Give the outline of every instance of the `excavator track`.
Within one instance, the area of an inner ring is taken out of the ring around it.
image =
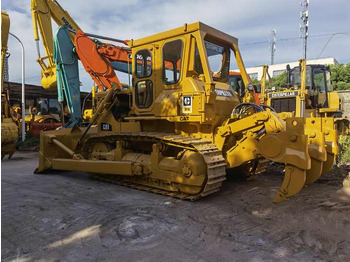
[[[183,192],[166,190],[167,185],[172,182],[165,180],[152,178],[152,176],[123,176],[113,175],[91,174],[92,178],[103,181],[133,188],[154,193],[168,196],[176,198],[184,199],[193,201],[205,196],[212,194],[220,190],[222,183],[226,178],[226,163],[221,151],[214,145],[210,141],[206,141],[198,138],[191,138],[173,134],[153,132],[142,132],[140,133],[120,133],[116,134],[91,136],[85,143],[83,149],[84,156],[87,157],[91,154],[92,148],[95,143],[115,143],[118,141],[145,141],[155,143],[161,143],[168,146],[175,147],[185,150],[190,150],[199,153],[203,158],[207,166],[207,176],[199,193],[197,194],[190,194]]]

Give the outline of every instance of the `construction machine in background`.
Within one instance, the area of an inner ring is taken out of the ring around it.
[[[41,75],[41,81],[43,88],[48,89],[57,88],[57,81],[56,68],[55,63],[53,57],[54,48],[53,37],[52,20],[59,26],[66,24],[71,30],[76,31],[80,29],[76,23],[66,11],[61,7],[57,1],[53,0],[31,0],[31,6],[33,22],[34,36],[36,43],[38,55],[37,61],[42,68]],[[46,56],[41,57],[40,51],[39,40],[40,42],[39,31],[45,52]],[[70,36],[72,40],[74,37],[73,32]]]
[[[326,146],[315,139],[308,137],[304,117],[293,117],[283,120],[274,112],[254,103],[240,103],[240,98],[226,81],[229,75],[230,53],[233,52],[245,86],[252,86],[251,81],[245,69],[238,46],[237,39],[202,23],[197,22],[137,40],[121,41],[129,46],[132,56],[131,65],[133,81],[132,88],[124,88],[110,75],[98,74],[97,80],[103,88],[95,94],[96,106],[88,127],[84,128],[76,126],[69,128],[41,133],[39,166],[36,173],[51,169],[89,172],[94,178],[106,181],[183,199],[195,200],[218,191],[227,175],[236,176],[238,168],[249,176],[254,176],[263,171],[269,161],[285,164],[285,176],[281,187],[274,197],[274,202],[280,202],[296,194],[309,182],[314,178],[312,174],[322,172],[318,166],[313,166],[310,156],[315,152],[324,153]],[[89,35],[77,30],[73,44],[79,58],[90,75],[97,76],[89,65],[98,65],[103,59],[105,68],[110,62],[105,59],[109,54],[98,51],[98,42],[89,39]],[[327,132],[334,132],[332,126]],[[93,54],[87,50],[95,50]]]
[[[260,103],[265,103],[278,113],[281,118],[285,120],[292,117],[301,117],[305,118],[305,132],[308,136],[310,141],[314,142],[310,147],[310,156],[314,167],[318,166],[319,172],[314,172],[305,183],[311,183],[317,180],[323,174],[331,170],[335,162],[338,151],[338,141],[340,135],[347,135],[349,132],[349,119],[342,116],[342,100],[338,93],[332,89],[330,77],[330,71],[328,67],[323,65],[306,65],[306,59],[300,59],[298,67],[291,69],[287,65],[287,87],[279,91],[271,90],[267,94],[264,80],[262,83],[260,98]],[[268,66],[263,66],[263,78],[265,81]]]
[[[18,138],[18,127],[14,120],[12,116],[13,111],[10,105],[8,92],[4,92],[4,62],[8,47],[8,41],[10,26],[10,20],[9,15],[5,12],[1,10],[1,158],[3,159],[5,155],[9,155],[10,159],[14,153],[16,149],[15,144]]]
[[[300,65],[292,69],[287,65],[287,87],[283,88],[279,91],[271,91],[266,95],[265,99],[268,105],[272,106],[277,112],[294,112],[295,115],[304,115],[305,117],[314,116],[326,117],[324,116],[342,117],[342,105],[341,98],[337,92],[333,90],[330,77],[330,71],[328,67],[323,65],[306,65],[306,60],[302,59],[300,61]],[[304,107],[300,105],[305,104]]]
[[[242,77],[240,73],[235,71],[230,71],[227,80],[227,84],[228,82],[240,98],[246,102],[251,102],[252,100],[257,104],[259,104],[260,98],[259,99],[260,90],[259,86],[250,85],[247,89],[243,81]]]
[[[42,69],[41,76],[41,80],[42,86],[46,89],[58,89],[58,101],[62,104],[64,100],[70,113],[70,119],[65,125],[65,127],[71,127],[76,124],[80,125],[83,119],[87,119],[92,117],[92,110],[90,109],[83,113],[81,108],[78,58],[76,52],[72,50],[75,33],[81,28],[78,25],[68,13],[62,7],[56,0],[31,0],[31,6],[33,21],[34,37],[37,46],[38,58],[37,60]],[[110,60],[107,65],[104,61],[98,59],[98,63],[90,65],[83,63],[92,68],[87,71],[95,82],[98,89],[103,91],[104,86],[102,84],[110,86],[106,83],[100,83],[98,79],[100,75],[110,75],[105,79],[116,81],[114,70],[131,73],[129,66],[130,61],[128,48],[119,47],[109,44],[98,44],[97,40],[93,44],[96,52],[89,50],[86,55],[94,54],[98,56],[99,52],[103,54],[104,58]],[[40,52],[39,40],[40,42],[39,32],[46,56],[42,57]],[[53,20],[60,28],[53,33],[52,25]],[[78,57],[84,60],[84,55]]]
[[[58,26],[67,25],[72,31],[76,31],[80,29],[76,23],[66,11],[55,0],[31,0],[31,6],[33,22],[34,36],[36,43],[38,55],[37,61],[42,68],[41,75],[41,82],[44,89],[57,89],[59,102],[63,112],[63,102],[65,100],[70,113],[70,120],[66,125],[66,127],[70,127],[76,124],[80,124],[82,119],[82,114],[81,109],[78,64],[76,56],[73,52],[66,52],[62,55],[61,49],[71,49],[70,45],[66,46],[54,45],[54,36],[52,26],[52,19]],[[40,32],[46,56],[42,57],[40,53],[39,39],[39,32]],[[68,79],[62,75],[62,70],[68,73]],[[68,33],[68,38],[74,39],[73,33]],[[62,37],[60,34],[55,37]],[[65,87],[69,84],[69,88]]]

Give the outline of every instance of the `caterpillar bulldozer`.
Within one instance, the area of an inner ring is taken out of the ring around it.
[[[287,64],[287,87],[282,89],[281,91],[270,91],[267,96],[266,92],[260,92],[265,94],[264,100],[278,112],[294,112],[295,115],[303,114],[307,117],[312,115],[321,117],[330,116],[341,118],[342,116],[342,100],[339,94],[332,88],[330,75],[331,73],[329,67],[315,64],[307,65],[305,59],[300,59],[299,62],[300,65],[292,69]],[[263,73],[268,70],[268,66],[263,66]],[[303,107],[299,105],[305,103]],[[301,110],[304,112],[299,112]]]
[[[4,91],[4,62],[8,47],[8,41],[10,25],[10,20],[9,15],[5,12],[1,10],[1,158],[3,159],[5,155],[9,155],[10,159],[16,150],[15,144],[18,138],[18,127],[11,115],[11,108],[9,100],[9,93]]]
[[[230,64],[230,54],[233,54],[246,87],[252,86],[251,81],[246,72],[238,46],[238,39],[199,22],[136,40],[120,41],[127,45],[131,52],[132,86],[124,89],[115,74],[108,70],[110,53],[113,49],[92,40],[79,29],[74,36],[74,50],[86,69],[102,87],[99,92],[95,93],[96,106],[89,124],[86,128],[75,125],[71,128],[40,133],[40,150],[39,165],[34,173],[41,173],[50,169],[87,172],[97,179],[182,199],[195,200],[218,191],[227,176],[236,176],[241,171],[248,177],[253,177],[265,170],[270,161],[285,164],[285,173],[283,183],[274,198],[274,202],[280,202],[296,194],[308,183],[314,182],[325,170],[326,155],[325,132],[335,136],[334,127],[325,120],[312,122],[308,128],[315,132],[310,135],[307,128],[308,118],[293,116],[283,119],[274,111],[256,104],[247,102],[241,103],[240,98],[227,82]],[[101,70],[105,68],[106,74],[95,74],[92,65]],[[322,160],[313,161],[315,155]],[[335,148],[335,144],[330,143],[331,150]]]
[[[313,166],[318,166],[321,171],[320,173],[315,172],[314,175],[308,175],[309,179],[307,183],[314,182],[323,174],[330,171],[334,164],[339,150],[338,145],[339,136],[349,134],[349,119],[343,116],[342,103],[342,99],[338,93],[334,91],[331,84],[329,67],[322,65],[307,65],[305,59],[299,59],[299,66],[292,69],[287,64],[287,87],[278,92],[274,90],[267,93],[266,88],[266,76],[270,77],[268,74],[268,66],[263,66],[263,74],[261,82],[261,86],[260,101],[261,105],[265,104],[274,111],[278,113],[281,118],[285,120],[291,117],[305,117],[305,132],[308,136],[310,140],[314,140],[313,150],[310,150],[310,155]],[[316,150],[315,144],[319,148]]]

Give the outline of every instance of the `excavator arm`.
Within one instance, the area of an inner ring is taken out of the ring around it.
[[[80,30],[80,28],[70,15],[61,7],[57,1],[53,0],[31,0],[31,7],[32,13],[34,34],[34,38],[36,42],[38,55],[37,61],[42,69],[41,76],[41,82],[43,87],[47,89],[57,88],[57,84],[56,67],[53,58],[53,47],[54,49],[53,41],[52,20],[59,26],[63,25],[67,25],[68,28],[74,31]],[[39,42],[40,39],[39,35],[39,31],[40,33],[46,55],[42,57],[40,53]],[[70,37],[73,42],[74,37],[74,33],[70,33]]]
[[[107,89],[111,89],[113,82],[117,84],[121,90],[122,86],[114,70],[123,71],[125,62],[131,66],[131,60],[129,57],[130,52],[131,52],[129,48],[117,46],[110,44],[101,43],[96,41],[96,42],[89,38],[83,31],[79,30],[75,36],[74,42],[77,53],[85,69],[89,74],[101,92]],[[114,68],[112,64],[113,61],[123,63],[115,64]],[[129,65],[127,70],[131,73]],[[128,44],[128,41],[125,41],[124,44]]]
[[[55,64],[57,77],[58,101],[61,102],[66,101],[71,115],[71,119],[64,127],[72,127],[76,124],[80,125],[82,118],[80,95],[80,88],[78,63],[78,59],[80,59],[85,69],[90,75],[101,92],[112,87],[114,83],[122,90],[122,86],[114,70],[125,71],[131,71],[129,64],[131,63],[129,56],[130,51],[129,48],[121,47],[103,43],[91,40],[87,35],[80,30],[77,31],[74,37],[74,45],[71,39],[68,26],[64,25],[58,28],[54,35],[54,43],[53,60]],[[111,63],[118,62],[113,66]]]

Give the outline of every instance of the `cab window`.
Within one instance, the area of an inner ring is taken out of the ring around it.
[[[230,50],[218,44],[205,40],[204,42],[208,58],[209,66],[211,72],[216,80],[226,81],[227,78],[229,74],[230,54]]]
[[[333,88],[331,82],[331,76],[329,71],[326,71],[326,76],[327,86],[327,90],[329,91],[333,91]]]
[[[150,51],[146,49],[144,49],[138,51],[135,56],[136,61],[135,62],[135,73],[136,77],[140,78],[149,77],[152,73],[152,57]]]
[[[135,95],[135,100],[137,107],[142,108],[146,108],[150,107],[153,101],[153,85],[151,80],[138,81],[135,87],[136,97]]]
[[[181,74],[181,67],[182,55],[183,43],[181,39],[173,41],[166,43],[163,47],[163,80],[165,84],[174,84],[178,82]]]
[[[325,83],[325,77],[324,70],[316,69],[314,71],[314,88],[317,93],[324,93],[326,92]]]
[[[195,71],[199,73],[199,74],[203,74],[203,69],[202,64],[200,58],[200,56],[197,44],[196,42],[195,49],[194,66]]]

